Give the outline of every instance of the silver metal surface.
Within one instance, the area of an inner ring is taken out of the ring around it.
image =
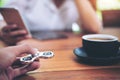
[[[54,56],[54,53],[51,51],[46,51],[42,52],[36,51],[38,52],[34,54],[30,54],[26,56],[21,57],[20,60],[21,62],[26,63],[30,63],[39,58],[44,58],[45,59],[50,58]]]

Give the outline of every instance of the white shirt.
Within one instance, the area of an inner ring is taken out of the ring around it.
[[[9,4],[7,4],[7,6],[17,8],[20,12],[21,14],[24,18],[24,20],[27,25],[31,31],[49,30],[60,30],[71,29],[72,25],[72,23],[77,21],[79,17],[78,14],[75,4],[73,0],[66,0],[63,5],[59,8],[57,8],[55,4],[51,1],[53,0],[10,0]]]

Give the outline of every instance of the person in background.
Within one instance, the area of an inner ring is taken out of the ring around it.
[[[21,67],[14,67],[13,66],[14,63],[14,66],[16,65],[15,64],[18,64],[14,62],[16,62],[17,58],[18,57],[23,54],[26,53],[30,54],[34,54],[35,52],[35,50],[29,46],[27,45],[18,45],[16,46],[12,46],[4,48],[0,48],[0,80],[12,80],[18,76],[22,75],[28,72],[36,69],[39,68],[39,61],[34,61],[34,62],[27,65],[28,66],[20,66],[20,65],[21,64],[15,66],[18,66],[19,66]]]
[[[100,32],[102,28],[102,24],[100,20],[98,18],[96,14],[89,1],[90,0],[10,0],[6,6],[6,7],[10,7],[18,9],[24,20],[27,25],[27,26],[31,32],[40,31],[61,31],[70,30],[72,29],[72,25],[75,21],[77,23],[78,21],[81,30],[85,33],[98,33]],[[18,30],[17,27],[20,27],[16,25],[18,24],[11,24],[13,25],[8,25],[3,28],[2,31],[3,33],[0,35],[2,40],[9,44],[15,44],[19,41],[27,38],[31,38],[32,37],[27,35],[25,30]],[[8,29],[8,33],[7,31]],[[4,37],[5,36],[7,37]]]

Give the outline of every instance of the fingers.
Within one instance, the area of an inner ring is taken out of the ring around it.
[[[22,44],[22,45],[13,46],[13,47],[15,51],[15,55],[18,56],[21,54],[25,53],[30,54],[35,54],[36,52],[36,50],[33,50],[35,49],[30,46],[26,44]]]
[[[0,33],[1,38],[5,43],[9,45],[13,45],[20,41],[25,39],[32,38],[32,36],[28,34],[28,32],[27,31],[23,29],[19,29],[19,27],[18,26],[14,24],[15,25],[10,25],[3,27],[2,31]]]
[[[3,36],[8,36],[12,38],[13,37],[17,37],[27,35],[27,31],[23,29],[18,29],[20,30],[13,30],[15,31],[9,30],[4,30],[2,33]]]
[[[7,33],[11,31],[19,29],[17,28],[19,27],[15,24],[11,25],[8,25],[2,28],[2,32],[5,33]]]
[[[18,68],[14,69],[14,74],[16,78],[18,76],[24,74],[30,71],[32,71],[39,68],[40,67],[39,62],[36,61],[34,62],[33,63],[28,65],[29,66]]]
[[[10,34],[13,38],[14,37],[21,35],[24,35],[28,33],[24,30],[19,30],[15,31],[9,32],[9,36]]]
[[[24,44],[20,44],[22,45],[12,46],[4,48],[3,48],[0,50],[4,52],[3,53],[7,54],[5,55],[10,54],[15,56],[13,57],[18,57],[20,55],[25,53],[30,54],[35,54],[36,52],[36,50],[32,47],[30,45]]]
[[[32,38],[32,36],[33,35],[30,34],[26,35],[27,40],[28,38]]]
[[[37,52],[33,49],[35,48],[33,48],[28,45],[23,44],[25,45],[12,46],[4,48],[1,48],[0,53],[0,57],[1,59],[0,64],[0,68],[6,68],[14,63],[17,59],[17,57],[18,57],[23,54],[25,53],[29,54],[33,54]]]
[[[24,35],[24,32],[22,36],[22,34],[17,35],[15,34],[16,35],[12,34],[14,35],[9,34],[1,35],[3,36],[2,39],[6,44],[11,45],[16,45],[19,41],[31,38],[33,37],[28,35],[30,34],[28,34]]]
[[[27,35],[27,31],[23,29],[19,29],[19,27],[18,26],[14,24],[14,25],[5,26],[2,30],[2,35],[4,36],[8,36],[12,38],[15,38],[21,36],[25,37]]]

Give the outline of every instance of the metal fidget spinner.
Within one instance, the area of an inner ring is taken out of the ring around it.
[[[44,59],[49,58],[50,58],[54,56],[54,53],[51,51],[46,51],[42,52],[36,51],[38,52],[34,54],[30,54],[26,56],[20,58],[20,61],[24,63],[31,63],[32,62],[38,58],[46,58]]]

